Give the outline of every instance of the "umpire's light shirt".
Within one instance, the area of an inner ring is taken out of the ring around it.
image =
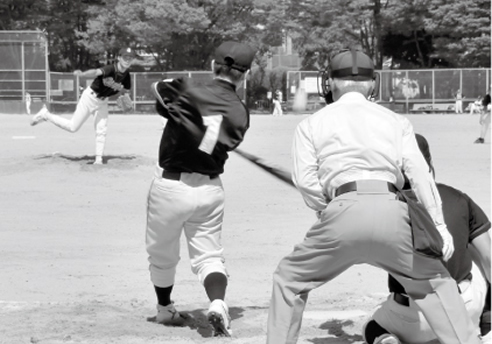
[[[308,206],[316,211],[325,209],[329,200],[334,198],[336,189],[347,182],[372,179],[390,182],[401,188],[404,183],[403,170],[407,176],[418,198],[428,211],[439,231],[446,230],[441,209],[441,200],[431,174],[419,171],[428,171],[429,169],[418,147],[412,125],[408,119],[372,102],[367,101],[361,93],[350,92],[341,96],[338,100],[301,122],[295,132],[292,152],[294,164],[293,173],[293,180]]]

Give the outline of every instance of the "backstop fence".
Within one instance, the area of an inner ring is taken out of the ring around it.
[[[43,104],[47,104],[52,112],[69,113],[74,111],[82,90],[90,85],[93,79],[81,78],[69,73],[50,72],[48,61],[48,44],[46,34],[41,31],[0,31],[0,113],[22,114],[38,111]],[[384,70],[378,71],[380,78],[379,93],[375,101],[400,113],[424,112],[451,112],[454,108],[454,98],[458,90],[462,90],[464,97],[464,109],[479,97],[484,95],[490,90],[491,80],[491,68],[465,68],[461,69]],[[132,97],[136,114],[154,112],[155,101],[149,86],[156,81],[169,78],[188,77],[199,83],[210,79],[213,74],[209,71],[178,71],[174,72],[132,72]],[[313,112],[324,106],[324,99],[318,94],[319,80],[317,71],[287,71],[282,91],[284,108],[290,110],[295,94],[302,89],[307,96],[307,112]],[[271,102],[266,94],[260,100],[248,97],[248,83],[244,82],[237,90],[241,99],[253,110],[260,107],[268,113]],[[109,101],[110,112],[120,112],[115,103],[116,97],[111,97]],[[274,90],[269,90],[270,95]]]
[[[489,92],[491,81],[491,68],[474,69],[468,68],[466,69],[390,70],[377,71],[380,77],[379,93],[375,100],[379,103],[401,113],[424,112],[434,109],[443,112],[454,112],[455,97],[458,90],[461,90],[464,96],[463,105],[464,110],[471,103]],[[286,88],[287,94],[287,102],[291,103],[298,89],[303,89],[308,98],[308,111],[314,111],[324,106],[324,99],[319,96],[320,79],[316,71],[288,71]]]
[[[32,104],[33,111],[37,111],[42,105],[41,99],[48,99],[49,95],[49,82],[48,49],[47,38],[44,32],[40,31],[0,31],[0,113],[25,113],[24,103],[35,100]]]

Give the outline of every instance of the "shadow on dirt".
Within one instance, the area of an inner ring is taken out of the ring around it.
[[[212,327],[209,323],[206,315],[207,309],[198,309],[191,311],[180,311],[181,316],[186,319],[182,327],[187,327],[194,330],[204,338],[209,338],[214,337],[214,335]],[[229,309],[229,313],[231,317],[231,321],[242,318],[245,308],[233,307]],[[146,319],[148,320],[146,321],[155,322],[155,317]]]
[[[317,338],[309,339],[308,341],[314,344],[330,344],[351,343],[364,341],[362,335],[353,335],[346,333],[343,329],[344,326],[349,326],[353,325],[353,321],[349,320],[343,320],[345,321],[337,320],[330,320],[320,325],[319,329],[327,330],[329,334],[337,338]]]
[[[50,159],[55,159],[66,160],[74,162],[84,162],[87,164],[92,164],[95,160],[95,156],[91,155],[75,156],[57,153],[42,155],[34,158],[35,160]],[[109,155],[103,157],[103,164],[107,164],[111,160],[136,160],[138,156],[132,155]]]

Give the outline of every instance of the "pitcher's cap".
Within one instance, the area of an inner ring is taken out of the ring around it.
[[[351,80],[359,81],[372,80],[374,77],[374,64],[372,60],[369,56],[358,50],[353,48],[344,50],[333,56],[330,62],[330,76],[333,78]]]
[[[119,51],[119,55],[123,57],[124,56],[129,56],[136,59],[137,55],[133,48],[127,47],[124,48],[121,48]]]
[[[241,43],[229,41],[223,43],[216,49],[215,54],[215,63],[229,66],[234,69],[244,72],[250,68],[255,55],[255,51],[248,45]]]

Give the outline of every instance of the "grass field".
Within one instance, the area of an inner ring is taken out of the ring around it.
[[[147,193],[153,173],[162,126],[159,117],[148,115],[115,115],[110,117],[106,153],[106,165],[93,166],[94,132],[91,118],[76,134],[67,133],[48,123],[30,128],[28,116],[0,115],[0,191],[0,253],[0,343],[147,343],[265,343],[266,319],[271,287],[271,276],[279,260],[302,238],[316,217],[304,204],[298,191],[232,152],[222,179],[226,192],[226,210],[223,239],[230,278],[227,299],[231,312],[234,335],[232,339],[213,338],[204,315],[208,305],[205,292],[191,272],[184,242],[173,299],[177,308],[190,316],[185,327],[170,328],[147,322],[146,317],[155,314],[155,298],[149,276],[144,241]],[[385,272],[360,264],[353,267],[328,284],[310,294],[299,343],[330,344],[362,343],[361,327],[370,312],[386,295]],[[491,216],[491,157],[490,134],[483,145],[472,144],[479,132],[478,115],[409,115],[416,131],[428,138],[436,170],[436,179],[466,192],[483,208],[487,215]],[[294,127],[307,115],[289,115],[278,117],[258,115],[251,117],[251,127],[241,148],[290,171],[290,148]]]

